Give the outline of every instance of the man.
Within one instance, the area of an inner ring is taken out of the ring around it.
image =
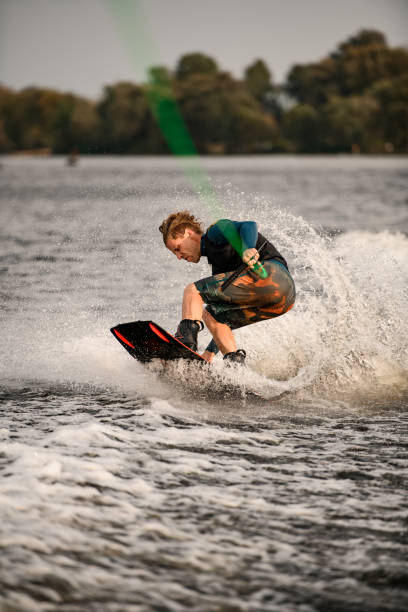
[[[170,214],[159,228],[166,246],[177,258],[198,264],[203,254],[212,266],[212,275],[187,286],[184,291],[181,320],[175,336],[192,350],[197,351],[197,335],[203,328],[202,319],[214,338],[201,356],[209,362],[220,349],[226,360],[240,363],[244,362],[246,354],[243,349],[237,349],[232,330],[286,313],[293,306],[295,299],[295,287],[285,259],[269,241],[258,232],[256,223],[251,221],[241,222],[221,219],[204,232],[200,221],[187,211]],[[259,266],[258,260],[262,261],[266,278],[262,278],[254,272]]]

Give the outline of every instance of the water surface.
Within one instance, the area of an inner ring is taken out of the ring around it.
[[[238,344],[248,351],[248,368],[227,370],[218,356],[210,376],[192,364],[144,367],[133,361],[108,332],[112,324],[139,319],[153,319],[171,331],[178,324],[183,286],[209,273],[208,265],[179,262],[164,249],[157,227],[171,211],[189,208],[210,224],[213,213],[198,200],[175,158],[89,158],[70,169],[62,158],[42,159],[3,158],[0,174],[1,189],[0,270],[2,388],[0,420],[0,543],[1,549],[0,612],[41,611],[249,611],[406,610],[408,605],[407,528],[408,267],[407,158],[265,157],[203,159],[226,218],[254,219],[287,258],[298,288],[297,306],[283,317],[237,331]],[[201,332],[201,348],[210,340],[207,332]]]

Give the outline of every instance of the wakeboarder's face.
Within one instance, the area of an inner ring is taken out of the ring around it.
[[[166,243],[166,247],[179,259],[183,259],[189,262],[198,263],[201,257],[201,236],[194,231],[188,228],[186,228],[183,234],[178,235],[175,237],[168,236]]]

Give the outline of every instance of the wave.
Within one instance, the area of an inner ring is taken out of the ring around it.
[[[354,231],[330,237],[320,233],[300,218],[296,218],[284,211],[274,210],[268,228],[284,252],[292,253],[292,268],[297,288],[297,300],[294,308],[286,315],[257,327],[242,329],[242,340],[250,349],[250,360],[255,371],[274,381],[284,381],[292,391],[306,390],[315,396],[334,397],[399,398],[408,390],[408,318],[406,306],[408,295],[408,239],[402,233]]]
[[[407,323],[408,239],[401,233],[357,231],[330,235],[314,228],[302,218],[255,198],[244,216],[258,219],[264,233],[269,236],[288,259],[297,286],[297,300],[294,308],[284,316],[236,331],[237,344],[246,348],[248,366],[244,372],[226,368],[219,356],[214,361],[210,376],[202,371],[193,371],[184,364],[175,365],[166,380],[176,380],[189,392],[209,394],[213,391],[226,395],[232,387],[238,395],[252,394],[267,400],[290,393],[293,399],[317,398],[360,403],[369,400],[394,402],[406,396],[408,389],[408,327]],[[28,310],[27,316],[21,316],[25,302],[14,315],[8,312],[1,351],[6,379],[64,381],[70,384],[89,384],[111,386],[147,395],[169,396],[165,378],[157,376],[157,370],[146,368],[130,360],[118,344],[112,341],[108,329],[114,322],[106,311],[81,312],[71,297],[57,313],[48,308]],[[239,218],[239,211],[230,210],[232,216]],[[154,286],[154,279],[149,279],[150,286]]]

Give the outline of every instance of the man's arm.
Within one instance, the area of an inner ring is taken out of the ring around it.
[[[251,268],[255,268],[254,267],[259,258],[259,254],[256,248],[255,249],[258,236],[257,224],[252,221],[237,222],[226,219],[221,219],[209,228],[207,232],[207,237],[213,242],[220,245],[229,243],[241,257],[244,262]]]
[[[233,221],[226,219],[220,219],[208,229],[207,234],[210,241],[220,245],[230,243],[239,254],[241,258],[245,250],[255,248],[258,236],[257,224],[252,221],[245,221],[241,222],[237,221]]]

